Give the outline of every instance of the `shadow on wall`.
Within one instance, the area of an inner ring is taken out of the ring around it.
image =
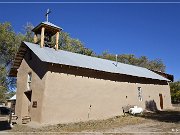
[[[42,79],[46,73],[48,69],[48,64],[44,62],[42,62],[30,49],[26,50],[29,52],[25,54],[24,58],[29,67],[38,75],[40,79]],[[28,54],[30,54],[31,52],[31,58],[32,56],[31,61]]]
[[[157,112],[158,111],[156,103],[154,100],[148,100],[150,101],[146,101],[145,104],[145,109],[149,111]]]

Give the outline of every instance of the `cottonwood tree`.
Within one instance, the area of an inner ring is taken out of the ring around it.
[[[174,82],[170,83],[171,97],[172,103],[180,103],[180,81],[176,81],[178,82]]]
[[[118,62],[125,63],[125,64],[129,64],[133,65],[147,68],[153,70],[165,72],[165,66],[162,60],[160,59],[150,60],[145,56],[143,56],[139,57],[139,58],[132,54],[119,54],[117,57]],[[110,60],[114,60],[114,61],[116,60],[116,56],[113,54],[108,53],[108,51],[104,51],[101,55],[98,55],[98,57]]]
[[[73,52],[86,55],[90,56],[94,56],[95,54],[92,50],[85,47],[83,43],[79,40],[77,39],[71,38],[69,34],[65,32],[61,32],[60,34],[60,38],[59,47],[60,49]]]
[[[15,80],[14,78],[9,78],[7,77],[8,73],[8,69],[10,69],[10,64],[11,66],[12,60],[13,60],[21,42],[24,36],[23,35],[19,33],[15,33],[10,23],[6,22],[4,23],[0,23],[0,58],[0,98],[1,102],[6,100],[5,99],[9,96],[7,96],[8,92],[8,87],[14,84]]]

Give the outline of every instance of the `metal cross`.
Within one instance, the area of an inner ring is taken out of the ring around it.
[[[46,18],[47,23],[48,21],[48,15],[52,12],[48,9],[47,8],[47,13],[45,14]]]

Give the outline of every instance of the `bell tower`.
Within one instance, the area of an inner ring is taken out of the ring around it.
[[[34,42],[35,44],[39,44],[40,42],[40,47],[43,48],[44,46],[49,47],[56,48],[54,49],[58,50],[58,44],[60,31],[63,29],[49,22],[48,17],[48,15],[51,13],[48,8],[46,15],[46,21],[44,22],[42,22],[38,25],[32,30],[34,33]],[[55,34],[55,43],[52,42],[52,38]]]

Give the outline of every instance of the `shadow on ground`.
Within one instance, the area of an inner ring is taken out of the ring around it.
[[[177,123],[179,123],[180,121],[180,111],[177,111],[168,110],[164,111],[158,111],[154,113],[148,112],[147,112],[140,116],[138,117],[143,117],[143,118],[155,120],[162,122]]]
[[[0,131],[6,130],[10,130],[11,128],[9,123],[7,122],[9,121],[0,121]]]

